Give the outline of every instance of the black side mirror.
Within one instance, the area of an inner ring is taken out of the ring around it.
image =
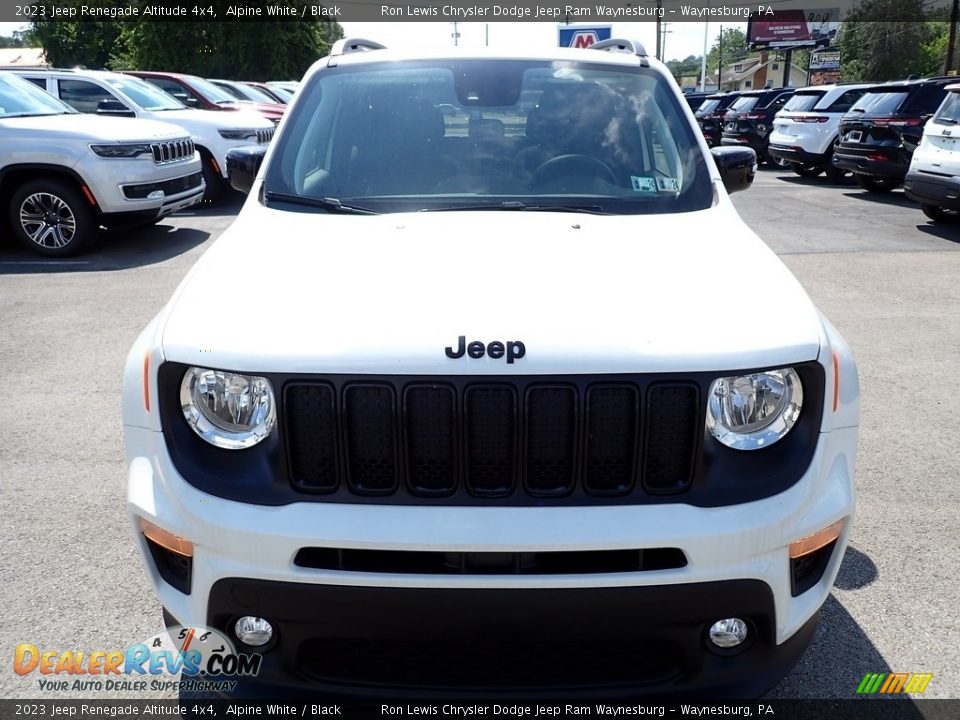
[[[101,115],[123,117],[136,117],[135,112],[131,110],[121,102],[115,99],[110,99],[104,98],[98,102],[96,114]]]
[[[723,146],[712,148],[711,152],[727,192],[732,193],[748,189],[754,180],[757,168],[757,158],[754,150],[746,147]]]
[[[254,145],[231,148],[227,153],[227,173],[230,184],[235,190],[244,193],[249,193],[266,152],[266,146]]]

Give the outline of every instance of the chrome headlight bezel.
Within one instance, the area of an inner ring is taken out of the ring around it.
[[[268,437],[276,425],[276,397],[271,381],[265,377],[199,367],[189,367],[180,383],[180,405],[186,422],[197,435],[210,444],[223,449],[238,450],[250,448],[258,444]],[[210,407],[199,395],[200,385],[210,380],[212,374],[214,380],[218,378],[231,382],[240,379],[255,398],[255,408],[251,422],[238,423],[229,421]]]
[[[795,426],[801,414],[804,394],[802,381],[794,368],[785,367],[761,372],[718,378],[711,383],[708,395],[706,419],[706,427],[712,437],[725,446],[734,450],[753,451],[766,448],[783,439]],[[784,389],[773,410],[753,422],[737,425],[729,421],[730,409],[725,403],[733,394],[740,394],[736,389],[737,381],[749,384],[755,391],[758,383],[780,385]]]

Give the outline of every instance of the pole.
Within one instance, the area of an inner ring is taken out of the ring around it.
[[[721,86],[722,76],[723,54],[723,27],[721,24],[720,28],[718,60],[718,76],[717,87],[718,91],[722,91],[722,84]]]
[[[458,22],[453,22],[453,31],[452,35],[454,42],[454,47],[458,46],[459,33],[458,30]]]
[[[703,49],[701,67],[701,74],[700,91],[705,92],[705,84],[707,67],[708,35],[708,29],[709,23],[704,23],[704,32]]]
[[[788,48],[785,53],[785,64],[783,76],[782,87],[791,87],[790,78],[790,73],[792,66],[792,56],[793,50],[792,48]]]
[[[489,46],[489,23],[485,23],[485,46]]]
[[[662,5],[662,0],[657,0],[656,7],[657,7],[656,32],[656,57],[658,60],[662,60],[662,54],[661,50],[662,46],[662,41],[661,29],[662,23],[661,19]]]
[[[950,17],[950,24],[948,42],[944,67],[944,74],[947,74],[954,69],[954,52],[956,37],[958,18],[958,0],[953,0]]]

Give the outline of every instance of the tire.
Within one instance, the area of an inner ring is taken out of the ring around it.
[[[825,167],[825,175],[828,180],[833,183],[842,183],[848,176],[847,172],[835,166],[829,161]]]
[[[205,205],[210,205],[216,203],[222,198],[225,188],[225,183],[218,171],[214,169],[212,156],[205,149],[201,150],[202,175],[206,187],[202,202]]]
[[[921,209],[925,216],[932,221],[952,225],[960,224],[960,211],[946,209],[938,206],[927,204],[922,204]]]
[[[51,178],[29,181],[12,194],[9,209],[9,218],[15,239],[22,245],[35,252],[48,257],[66,257],[82,251],[90,246],[96,238],[99,229],[94,210],[78,188],[71,182],[60,179]]]
[[[901,182],[888,178],[877,178],[861,175],[857,175],[857,181],[860,188],[872,193],[889,193],[899,186]]]
[[[819,176],[824,169],[822,166],[816,165],[803,165],[799,163],[793,163],[793,171],[798,175],[805,178],[811,178]]]
[[[794,164],[788,160],[777,158],[767,154],[765,157],[766,164],[776,167],[785,169],[789,167]]]

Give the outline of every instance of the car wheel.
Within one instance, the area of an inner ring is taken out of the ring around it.
[[[901,184],[899,181],[888,178],[877,178],[861,175],[857,175],[857,181],[860,188],[872,193],[889,193]]]
[[[793,163],[793,171],[798,175],[802,177],[809,178],[817,177],[825,169],[821,166],[817,165],[805,165],[798,163]]]
[[[825,167],[825,176],[830,182],[839,183],[850,177],[850,173],[839,168],[833,165],[832,162],[829,162]]]
[[[220,200],[223,195],[225,188],[225,183],[219,172],[215,169],[212,156],[205,151],[201,151],[202,173],[203,179],[206,187],[203,199],[203,204],[213,204]]]
[[[790,161],[767,154],[765,159],[767,163],[779,168],[789,168],[793,165]]]
[[[922,211],[926,217],[933,221],[948,224],[960,224],[960,211],[949,209],[927,204],[921,204]]]
[[[9,209],[9,217],[14,236],[20,244],[35,252],[50,257],[64,257],[80,252],[94,241],[98,230],[94,210],[76,187],[66,180],[44,179],[27,182],[13,194]]]

